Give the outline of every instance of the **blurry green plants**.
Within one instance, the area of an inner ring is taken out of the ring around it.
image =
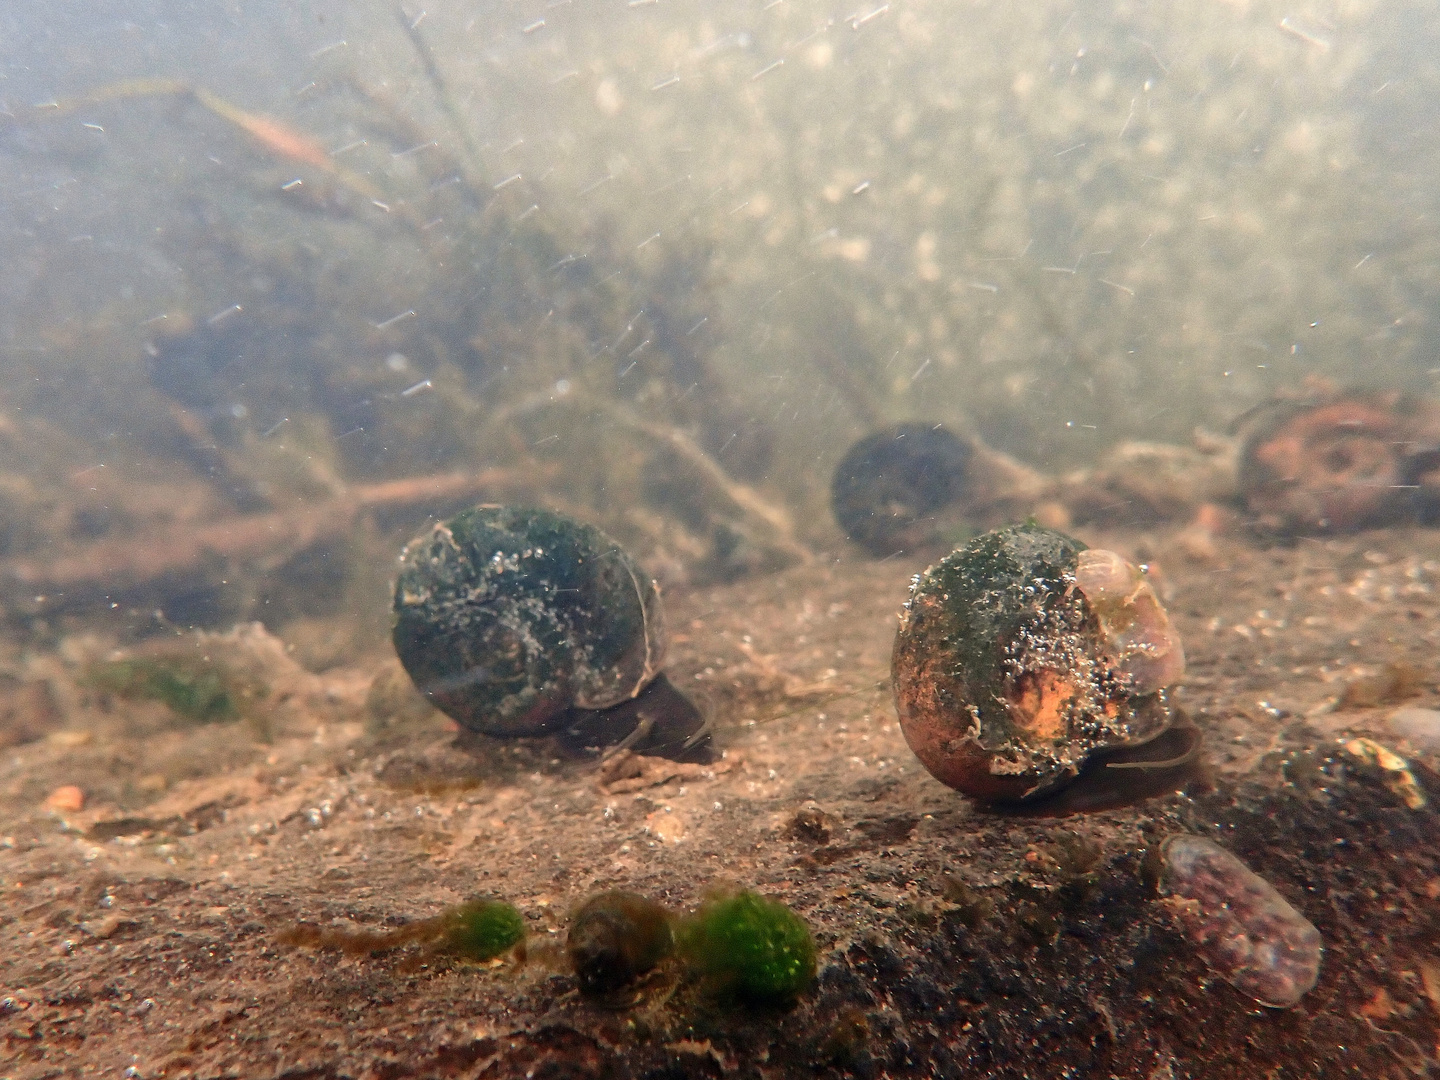
[[[483,899],[468,902],[451,908],[438,917],[442,932],[438,943],[440,951],[473,961],[489,961],[519,944],[525,936],[524,918],[512,904],[497,900]]]
[[[786,905],[748,890],[713,895],[694,914],[678,918],[657,902],[625,890],[609,890],[592,896],[572,915],[564,956],[583,993],[605,1007],[628,1007],[639,999],[652,974],[673,990],[677,981],[692,978],[706,994],[726,1002],[765,1008],[787,1008],[808,990],[816,975],[816,949],[809,925]],[[521,962],[526,959],[524,918],[513,905],[494,898],[478,898],[442,911],[439,915],[389,930],[353,930],[301,922],[281,932],[278,939],[285,944],[365,955],[419,943],[422,957],[437,955],[478,962],[488,962],[512,950]],[[530,956],[547,966],[554,954],[542,946]]]
[[[488,962],[521,945],[527,935],[523,917],[513,905],[493,898],[477,898],[446,909],[436,916],[389,930],[373,931],[324,927],[302,921],[277,935],[282,944],[339,951],[357,955],[389,951],[411,944],[423,945],[422,956],[440,955],[476,962]]]
[[[186,657],[149,657],[104,662],[94,665],[86,675],[90,685],[128,699],[159,701],[169,707],[178,717],[196,724],[233,721],[242,716],[237,694],[232,688],[233,680],[225,669],[213,663]]]
[[[746,890],[727,895],[719,895],[707,901],[695,915],[681,922],[677,936],[681,955],[715,992],[755,1005],[781,1007],[793,1002],[808,989],[816,974],[816,949],[808,925],[786,905]]]

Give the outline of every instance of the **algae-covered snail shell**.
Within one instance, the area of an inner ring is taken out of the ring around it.
[[[1184,657],[1179,638],[1144,573],[1113,552],[1095,551],[1059,532],[1028,524],[997,530],[978,537],[914,579],[895,643],[892,662],[894,695],[905,738],[926,768],[943,783],[986,803],[1027,803],[1055,795],[1086,773],[1087,766],[1112,754],[1108,786],[1149,762],[1163,769],[1190,759],[1199,738],[1162,739],[1173,723],[1165,689],[1183,675]]]
[[[597,717],[580,722],[605,743],[620,735],[604,718],[619,715],[629,727],[649,722],[681,727],[687,738],[704,725],[700,715],[660,674],[666,646],[658,587],[616,543],[597,528],[545,509],[481,505],[438,525],[405,547],[395,588],[393,642],[400,660],[416,685],[434,705],[471,731],[502,737],[546,735],[573,726],[578,712]],[[637,699],[662,702],[649,718],[633,705]]]

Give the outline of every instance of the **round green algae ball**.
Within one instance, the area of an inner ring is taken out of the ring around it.
[[[434,705],[468,729],[496,737],[546,734],[569,708],[600,710],[635,697],[660,671],[666,645],[657,586],[614,541],[598,529],[552,511],[527,507],[479,506],[437,525],[405,547],[395,588],[393,642],[400,660],[416,685]]]
[[[983,802],[1018,802],[1054,793],[1075,779],[1086,759],[1098,751],[1139,744],[1157,737],[1171,722],[1163,691],[1128,671],[1142,658],[1127,656],[1125,636],[1110,632],[1117,617],[1133,610],[1151,621],[1165,618],[1147,585],[1137,584],[1135,596],[1092,604],[1076,575],[1086,545],[1064,534],[1032,523],[995,530],[975,539],[914,578],[892,655],[892,685],[903,734],[922,764],[941,782]]]
[[[816,949],[808,925],[787,906],[747,890],[707,902],[681,932],[681,946],[688,960],[714,987],[755,1005],[782,1006],[794,1001],[808,988],[816,975]]]
[[[482,899],[470,901],[447,910],[442,916],[442,940],[447,951],[470,960],[487,961],[500,955],[520,942],[525,936],[524,918],[514,906],[503,901]]]

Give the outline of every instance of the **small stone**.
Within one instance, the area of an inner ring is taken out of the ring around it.
[[[646,831],[657,840],[668,845],[679,843],[685,838],[686,830],[684,819],[677,813],[659,810],[647,815],[645,822]]]
[[[1386,719],[1386,724],[1395,735],[1406,740],[1417,750],[1432,752],[1440,751],[1440,710],[1416,707],[1403,707],[1392,712]]]
[[[1317,928],[1285,900],[1272,885],[1251,870],[1237,857],[1204,837],[1179,835],[1170,837],[1162,847],[1161,895],[1181,929],[1214,972],[1263,1005],[1283,1009],[1294,1005],[1316,984],[1323,948]]]
[[[1380,770],[1382,780],[1387,788],[1399,796],[1410,810],[1419,810],[1427,805],[1427,798],[1412,772],[1407,760],[1388,748],[1368,738],[1354,738],[1343,743],[1344,750],[1353,757],[1366,764],[1373,765]]]
[[[73,785],[63,785],[53,790],[47,797],[44,803],[45,808],[56,812],[67,813],[78,812],[83,809],[85,801],[85,795],[80,787]]]

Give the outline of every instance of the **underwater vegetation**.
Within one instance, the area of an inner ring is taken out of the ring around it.
[[[679,930],[679,947],[683,956],[713,990],[759,1006],[783,1006],[794,1001],[809,987],[816,974],[816,949],[807,923],[782,903],[746,890],[710,899]]]
[[[580,738],[599,733],[611,743],[604,710],[632,705],[618,718],[630,721],[631,744],[680,752],[703,738],[703,719],[692,705],[659,677],[667,645],[658,587],[616,542],[597,529],[550,510],[482,505],[440,524],[405,547],[394,595],[393,643],[399,658],[418,688],[440,709],[470,730],[498,737],[538,736],[573,727]]]
[[[1112,552],[1092,551],[1062,533],[1028,523],[994,531],[973,540],[914,579],[894,645],[892,668],[895,700],[905,738],[927,769],[944,783],[979,800],[994,803],[1031,803],[1055,794],[1081,776],[1123,786],[1130,770],[1174,770],[1166,779],[1179,779],[1194,758],[1195,739],[1161,739],[1175,721],[1164,692],[1183,672],[1183,654],[1178,637],[1142,571]],[[1098,772],[1084,769],[1093,757],[1126,750],[1128,759]]]
[[[386,931],[355,931],[327,928],[302,922],[282,932],[279,937],[283,944],[322,949],[333,949],[356,954],[389,951],[413,944],[422,945],[427,953],[478,962],[489,961],[516,947],[525,939],[524,918],[512,904],[490,898],[478,898],[446,909],[436,916]]]
[[[1179,835],[1168,838],[1161,847],[1162,869],[1159,885],[1165,904],[1211,970],[1262,1004],[1280,1009],[1294,1005],[1317,983],[1322,953],[1321,933],[1286,901],[1271,884],[1249,869],[1241,860],[1212,841],[1199,836]]]
[[[226,670],[213,662],[185,656],[163,656],[108,661],[92,665],[87,673],[87,682],[96,688],[127,698],[159,701],[166,705],[180,718],[198,724],[230,721],[240,718],[241,711],[232,679]]]

